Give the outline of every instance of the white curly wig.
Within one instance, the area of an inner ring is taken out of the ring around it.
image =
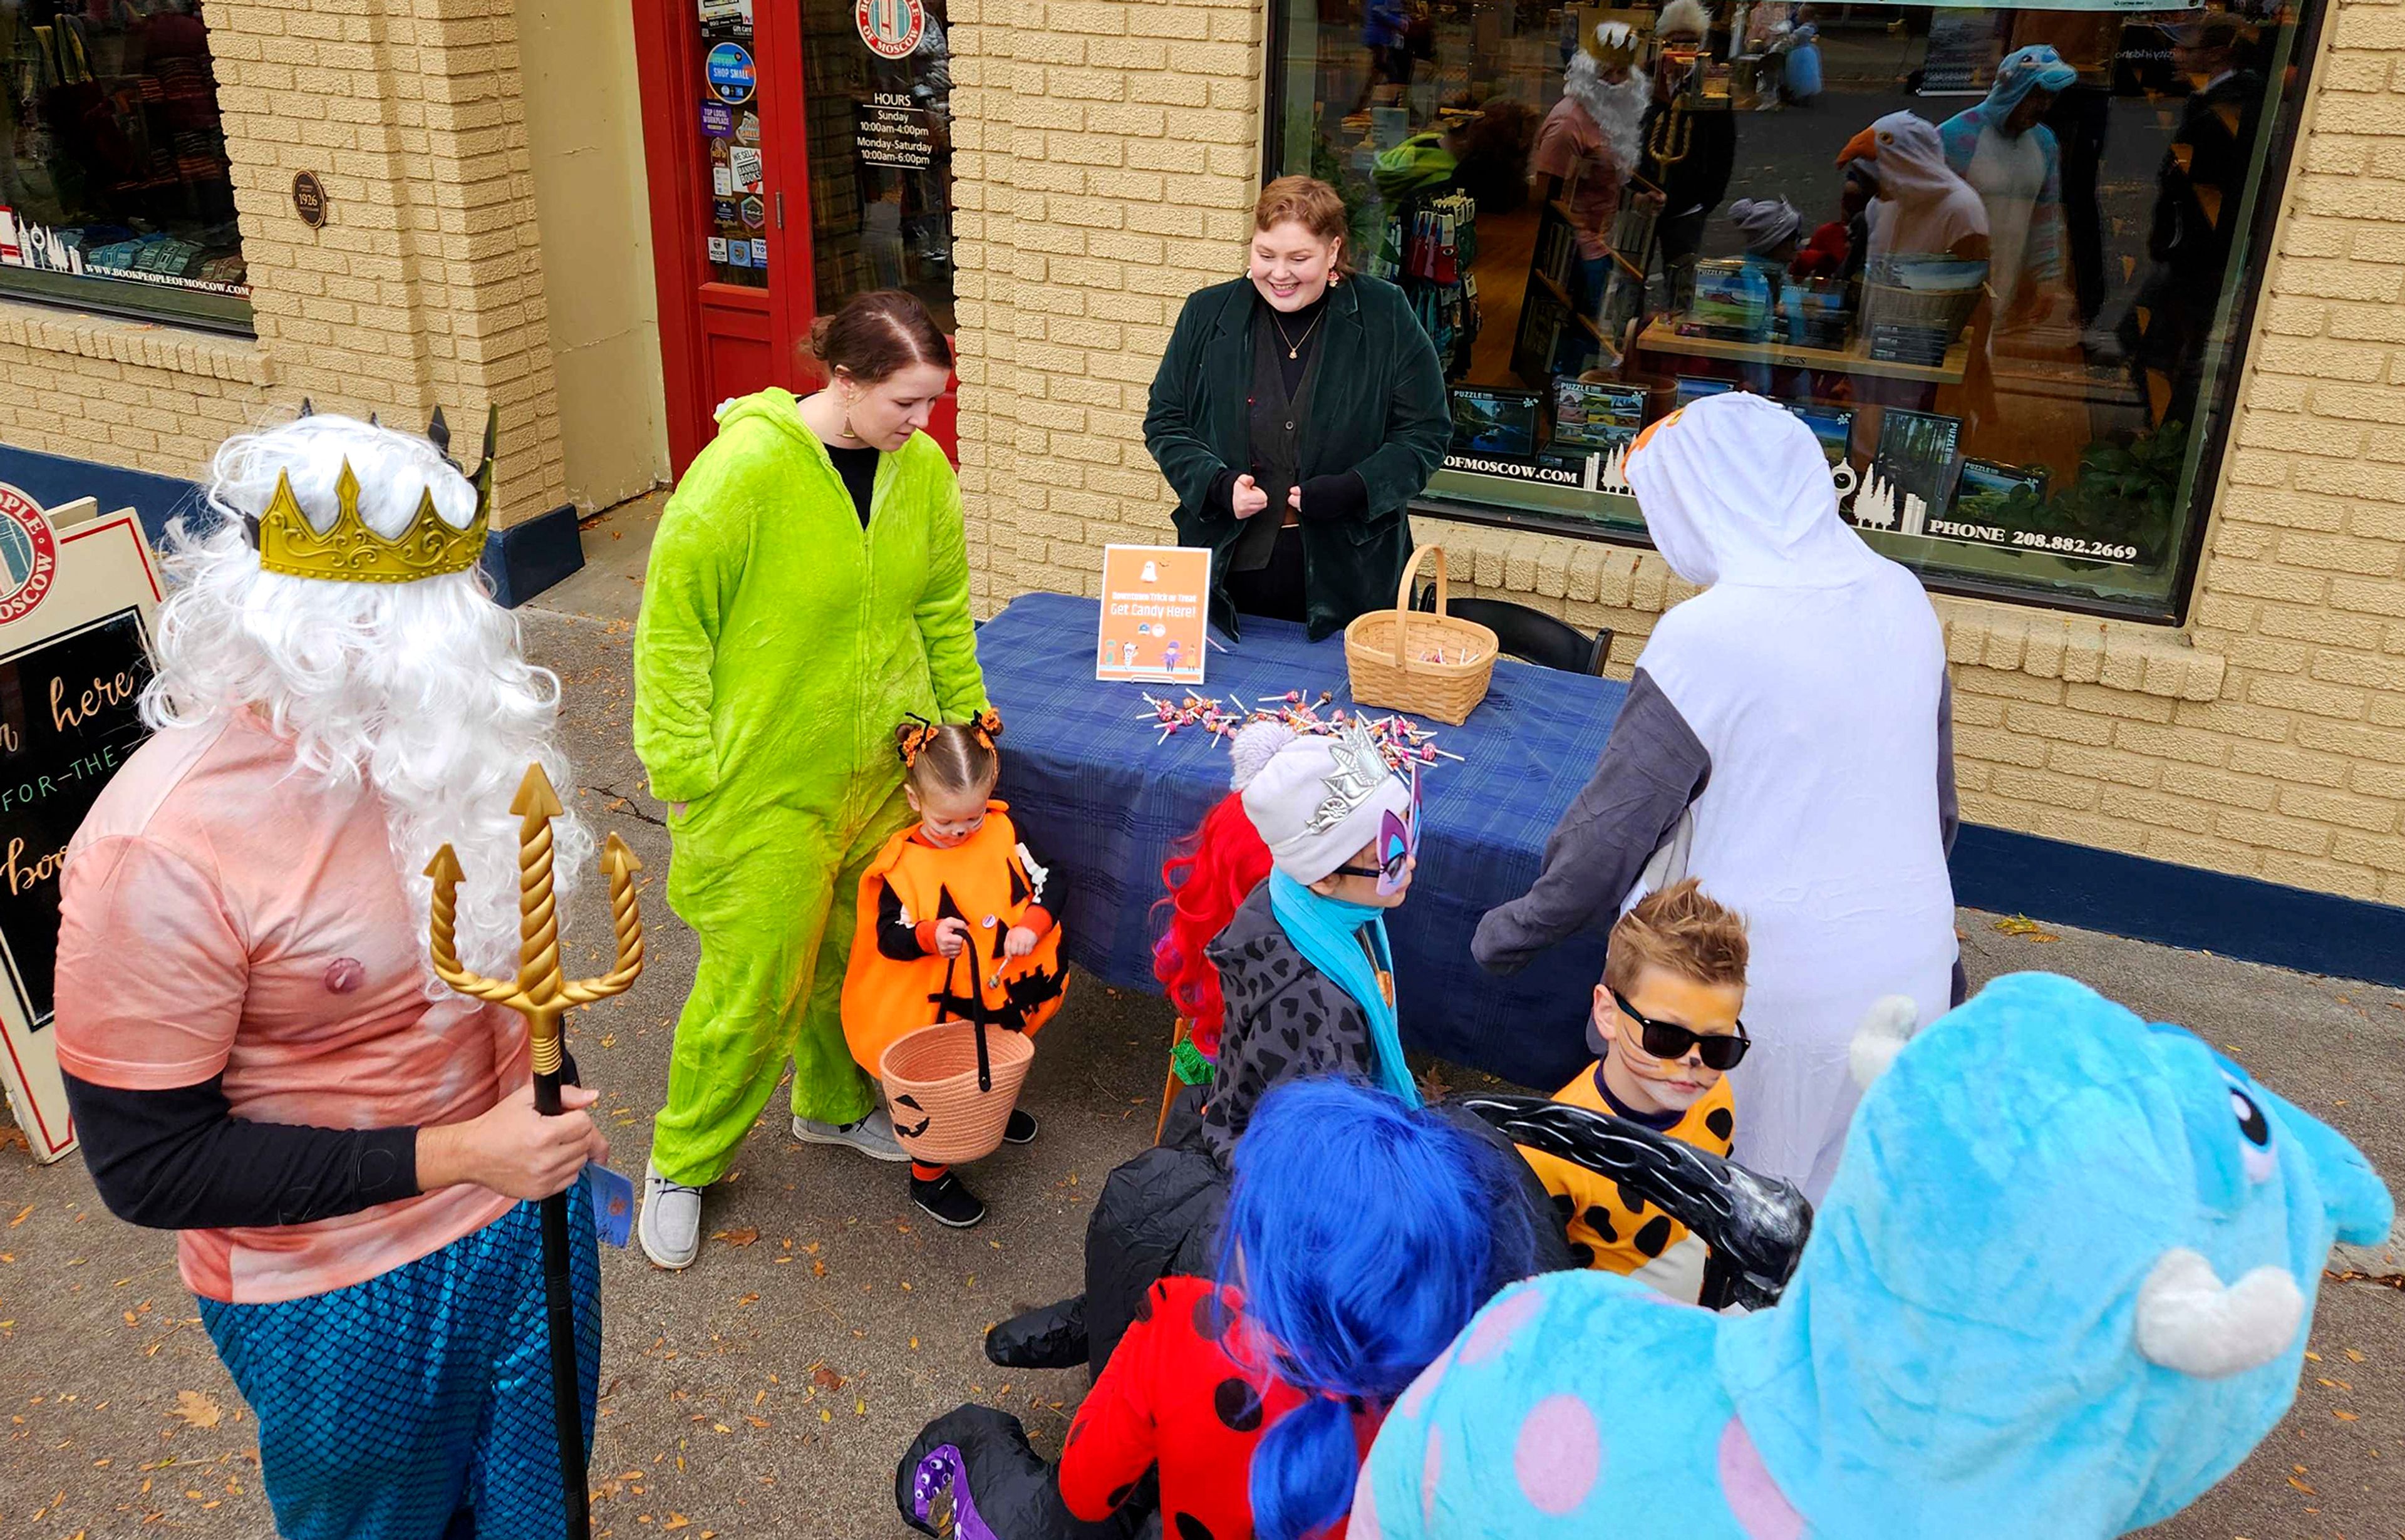
[[[360,485],[359,514],[373,531],[390,539],[406,528],[429,489],[443,519],[462,528],[474,517],[474,487],[429,440],[339,415],[318,414],[227,441],[216,455],[206,495],[215,521],[172,525],[162,567],[173,590],[158,612],[157,673],[141,700],[143,718],[157,731],[205,728],[247,710],[294,744],[302,773],[331,786],[367,785],[381,801],[395,866],[418,916],[428,912],[431,883],[421,874],[442,844],[453,844],[466,873],[458,903],[458,947],[467,967],[495,975],[517,971],[516,819],[507,810],[528,763],[539,761],[562,792],[573,791],[567,758],[553,740],[560,692],[556,676],[522,659],[517,620],[495,602],[478,568],[397,584],[301,578],[263,570],[246,521],[263,512],[282,471],[313,525],[323,532],[337,515],[335,483],[346,459]],[[555,881],[562,905],[595,851],[591,834],[572,814],[555,822]],[[428,972],[429,996],[447,992]]]

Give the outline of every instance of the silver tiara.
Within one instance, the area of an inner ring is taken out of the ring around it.
[[[1337,827],[1371,798],[1392,772],[1372,736],[1364,729],[1354,724],[1330,736],[1329,749],[1336,764],[1333,772],[1323,779],[1326,795],[1305,827],[1306,833],[1322,834]]]

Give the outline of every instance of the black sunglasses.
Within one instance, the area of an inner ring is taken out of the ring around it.
[[[1377,879],[1391,882],[1399,875],[1412,852],[1404,850],[1392,855],[1381,867],[1368,867],[1348,863],[1334,868],[1331,875],[1347,875],[1369,879]]]
[[[1655,1020],[1638,1012],[1624,995],[1614,988],[1610,993],[1621,1013],[1638,1027],[1639,1041],[1645,1052],[1657,1058],[1674,1061],[1683,1059],[1691,1049],[1696,1050],[1704,1065],[1720,1072],[1734,1069],[1745,1057],[1751,1044],[1741,1021],[1735,1022],[1735,1034],[1702,1034],[1681,1025]]]

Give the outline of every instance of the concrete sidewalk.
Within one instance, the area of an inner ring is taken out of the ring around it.
[[[908,1208],[901,1170],[789,1140],[777,1100],[708,1212],[702,1260],[686,1274],[660,1274],[633,1251],[604,1253],[603,1402],[594,1460],[597,1535],[898,1537],[891,1499],[893,1461],[926,1419],[967,1398],[1007,1407],[1053,1451],[1083,1389],[1082,1375],[999,1372],[981,1358],[983,1329],[1013,1309],[1074,1291],[1090,1202],[1107,1170],[1150,1141],[1171,1016],[1159,998],[1115,993],[1081,979],[1048,1030],[1023,1101],[1045,1124],[1039,1141],[978,1163],[971,1176],[993,1211],[977,1230],[946,1231]],[[101,1210],[78,1161],[36,1169],[13,1147],[0,1159],[0,1531],[13,1540],[93,1540],[162,1531],[203,1537],[271,1535],[256,1466],[256,1428],[218,1362],[175,1272],[171,1238],[125,1226]],[[602,1102],[617,1169],[639,1173],[665,1083],[671,1024],[694,973],[696,944],[661,898],[669,846],[628,742],[632,626],[656,497],[620,509],[586,532],[587,570],[522,611],[531,651],[563,677],[579,808],[598,828],[623,833],[643,861],[651,966],[635,990],[572,1021],[573,1051]],[[2298,1103],[2347,1132],[2385,1172],[2405,1172],[2405,993],[2052,928],[2000,930],[1997,917],[1964,911],[1961,919],[1974,985],[2004,972],[2039,967],[2077,976],[2149,1016],[2193,1026]],[[2297,1407],[2262,1449],[2195,1508],[2151,1533],[2181,1540],[2398,1540],[2405,1529],[2405,1259],[2390,1251],[2341,1262],[2367,1278],[2327,1280]],[[575,902],[570,962],[597,973],[609,927],[598,883]]]

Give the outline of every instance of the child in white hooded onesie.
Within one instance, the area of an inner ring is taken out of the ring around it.
[[[1917,578],[1874,553],[1839,519],[1830,470],[1808,428],[1779,404],[1737,392],[1697,402],[1647,430],[1624,469],[1661,554],[1680,577],[1706,590],[1662,616],[1637,662],[1631,690],[1593,777],[1550,836],[1543,871],[1530,892],[1484,917],[1472,948],[1483,966],[1507,973],[1573,931],[1609,925],[1656,881],[1692,875],[1746,920],[1753,954],[1746,1020],[1757,1047],[1733,1074],[1745,1116],[1733,1155],[1743,1166],[1796,1183],[1816,1203],[1831,1179],[1857,1096],[1847,1057],[1855,1026],[1882,995],[1909,995],[1925,1024],[1958,998],[1952,889],[1945,861],[1956,819],[1948,689],[1940,624]],[[1684,860],[1647,864],[1676,833],[1685,838]]]

